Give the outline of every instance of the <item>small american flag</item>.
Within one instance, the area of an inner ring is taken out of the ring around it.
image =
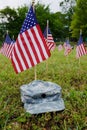
[[[50,58],[50,51],[49,51],[45,41],[39,25],[36,19],[35,12],[34,14],[33,7],[31,6],[29,11],[25,19],[19,34],[15,44],[14,49],[12,55],[12,62],[14,69],[17,72],[15,73],[19,73],[34,66],[39,63],[43,61],[44,60],[46,60],[49,56]]]
[[[50,51],[51,49],[53,51],[55,49],[56,45],[53,38],[52,34],[49,28],[48,29],[48,33],[47,30],[47,26],[46,28],[43,35],[44,35],[47,45]]]
[[[69,42],[69,40],[68,40],[63,44],[65,45],[63,45],[65,49],[64,54],[66,56],[71,52],[72,48],[72,47]]]
[[[61,45],[62,44],[58,45],[58,51],[62,51],[63,50],[63,46]]]
[[[11,55],[14,47],[14,40],[13,42],[8,34],[7,33],[5,40],[3,44],[0,52],[2,52],[0,53],[7,57],[11,59]]]
[[[86,55],[87,53],[87,51],[84,46],[82,35],[81,34],[76,48],[76,58],[78,58],[82,56],[82,55]]]

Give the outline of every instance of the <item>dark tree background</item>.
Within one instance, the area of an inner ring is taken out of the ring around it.
[[[61,10],[63,11],[54,13],[50,12],[49,6],[42,5],[38,3],[35,7],[35,11],[38,22],[39,23],[43,33],[47,23],[47,20],[49,20],[49,27],[55,40],[58,41],[64,41],[66,37],[68,37],[72,40],[73,39],[78,39],[80,29],[82,29],[83,34],[85,39],[87,35],[87,29],[86,31],[87,25],[87,16],[86,18],[87,12],[87,1],[85,0],[63,0],[63,1],[61,0],[60,7],[63,9]],[[3,41],[4,39],[5,34],[7,29],[11,38],[13,37],[14,35],[15,41],[20,31],[21,27],[28,11],[28,7],[26,6],[22,6],[24,7],[20,7],[17,9],[11,9],[10,7],[6,7],[5,9],[0,10],[0,41]]]

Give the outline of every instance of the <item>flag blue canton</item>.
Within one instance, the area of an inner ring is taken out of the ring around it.
[[[16,40],[12,39],[12,43],[15,43],[15,41]]]
[[[10,37],[8,36],[10,35],[6,35],[5,42],[5,43],[10,44],[11,44],[12,41]]]
[[[45,29],[43,34],[46,39],[47,37],[47,28]]]
[[[48,29],[48,33],[47,31],[47,27],[44,32],[44,37],[47,38],[47,34],[51,34],[51,32],[49,28]]]
[[[79,45],[83,43],[83,39],[81,34],[77,45]]]
[[[21,29],[20,32],[21,33],[22,33],[36,25],[38,23],[36,19],[35,13],[33,12],[33,8],[32,5],[25,19]]]
[[[48,34],[51,34],[51,32],[49,28],[48,29]]]

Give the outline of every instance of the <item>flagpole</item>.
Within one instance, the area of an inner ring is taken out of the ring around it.
[[[37,78],[36,67],[35,65],[34,70],[34,78],[36,81]],[[34,8],[35,0],[32,0],[32,5],[34,13],[35,11],[35,6]]]
[[[80,29],[80,35],[82,35],[82,29]],[[79,58],[79,69],[80,67],[80,56]]]
[[[47,20],[47,38],[48,36],[48,30],[49,24],[49,20]]]
[[[46,36],[47,42],[46,40],[47,44],[48,46],[48,30],[49,24],[49,20],[47,20],[47,31],[46,29],[47,33],[46,31],[47,37]],[[46,69],[48,72],[48,61],[46,61]]]
[[[35,4],[35,0],[32,0],[32,3],[33,11],[35,11],[34,4]]]

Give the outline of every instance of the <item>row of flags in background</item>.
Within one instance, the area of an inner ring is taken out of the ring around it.
[[[80,35],[80,39],[79,37],[78,43],[76,49],[76,57],[78,58],[82,56],[82,55],[86,55],[87,53],[87,51],[83,43],[83,39],[81,33]]]
[[[72,46],[71,46],[68,38],[65,43],[64,41],[64,45],[63,45],[65,50],[64,53],[65,57],[66,56],[71,52],[72,48]]]
[[[47,26],[43,34],[42,32],[36,18],[35,13],[33,10],[33,8],[31,5],[29,12],[28,12],[21,29],[19,34],[16,40],[17,41],[11,40],[11,39],[8,34],[7,34],[4,42],[0,50],[0,54],[1,53],[7,57],[11,59],[14,69],[16,73],[19,73],[32,67],[43,61],[48,59],[51,55],[51,53],[50,51],[55,49],[56,45],[53,39],[52,33],[51,32],[47,23]],[[82,56],[83,55],[87,54],[87,52],[84,46],[82,36],[81,34],[76,48],[76,57],[78,58]],[[59,52],[60,51],[64,48],[64,55],[67,56],[72,50],[72,46],[70,44],[69,39],[65,41],[63,45],[59,45],[58,48]]]
[[[76,58],[80,58],[82,55],[86,55],[87,53],[87,51],[84,45],[83,38],[82,39],[82,34],[80,34],[80,35],[77,46],[76,47]],[[61,43],[58,47],[59,52],[60,51],[64,49],[63,48],[65,49],[64,54],[66,56],[72,51],[73,47],[73,46],[70,45],[69,39],[67,39],[62,46]]]
[[[11,40],[10,36],[7,34],[4,42],[0,50],[0,54],[1,53],[5,56],[11,59],[11,54],[14,47],[14,43],[15,43],[14,39]]]
[[[11,59],[14,69],[16,73],[19,73],[34,66],[39,63],[49,58],[51,55],[50,51],[55,47],[55,43],[54,43],[52,35],[49,29],[48,30],[47,34],[42,34],[41,30],[36,18],[35,13],[33,10],[33,8],[31,5],[29,12],[28,12],[21,29],[19,34],[15,42],[12,40],[11,39],[7,33],[6,38],[1,48],[0,53],[1,53],[7,57]]]
[[[60,51],[64,49],[64,55],[66,56],[71,52],[73,47],[70,45],[69,39],[67,39],[62,46],[61,44],[59,45],[58,46],[58,51]]]
[[[55,49],[56,45],[53,38],[52,34],[49,27],[48,26],[47,24],[46,30],[45,28],[43,35],[44,33],[44,37],[46,41],[47,45],[49,49],[49,50],[53,51]]]

